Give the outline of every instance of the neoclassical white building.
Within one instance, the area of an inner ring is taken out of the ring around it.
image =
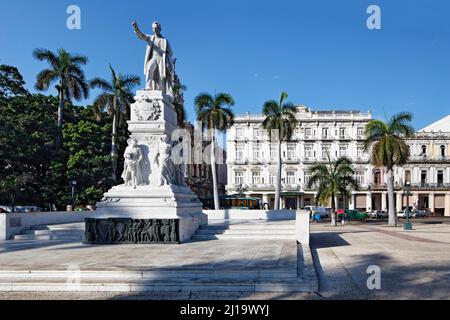
[[[365,124],[373,118],[370,112],[354,111],[314,111],[304,106],[297,106],[297,117],[299,124],[291,140],[282,144],[282,207],[295,209],[314,204],[315,190],[308,190],[309,168],[314,163],[327,163],[327,153],[334,159],[340,156],[346,156],[353,160],[357,179],[360,185],[350,201],[346,201],[346,207],[367,211],[387,209],[387,192],[383,169],[372,167],[369,155],[363,148]],[[396,194],[396,208],[403,208],[406,204],[403,188],[404,181],[409,180],[412,184],[411,202],[421,208],[429,208],[433,213],[450,215],[450,159],[448,151],[450,147],[450,116],[418,132],[416,137],[407,141],[411,148],[411,159],[405,167],[395,169]],[[242,192],[248,196],[260,198],[271,208],[273,208],[276,178],[277,147],[271,144],[267,134],[262,127],[263,115],[248,114],[235,117],[235,124],[229,131],[227,139],[228,195]],[[344,206],[343,199],[338,199],[340,209]]]

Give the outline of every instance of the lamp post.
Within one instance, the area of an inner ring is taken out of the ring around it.
[[[406,211],[405,209],[406,216],[406,220],[403,227],[405,231],[406,230],[412,230],[412,224],[410,220],[410,219],[409,198],[411,189],[411,186],[409,181],[408,180],[405,184],[406,198]]]
[[[75,181],[74,179],[71,183],[71,188],[72,206],[74,212],[75,210],[75,190],[77,183],[76,179]]]

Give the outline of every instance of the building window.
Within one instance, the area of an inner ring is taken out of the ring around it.
[[[243,138],[243,128],[236,128],[236,138]]]
[[[278,158],[278,147],[276,146],[271,146],[270,151],[270,156],[272,160],[274,160]]]
[[[309,172],[305,172],[304,175],[305,186],[306,185],[308,185],[310,180],[310,174]]]
[[[357,130],[357,136],[360,137],[364,136],[364,128],[358,127]]]
[[[347,147],[344,146],[340,146],[339,149],[339,156],[342,157],[346,157],[347,155]]]
[[[312,135],[312,129],[310,128],[305,128],[305,136],[307,137],[311,137]]]
[[[261,135],[261,131],[260,128],[254,128],[253,131],[253,135],[254,139],[260,139]]]
[[[244,158],[244,148],[243,146],[240,146],[236,147],[236,159],[239,160],[243,160]]]
[[[287,171],[286,178],[286,183],[289,184],[295,184],[295,172],[293,171]]]
[[[445,157],[446,155],[445,151],[445,147],[446,146],[442,145],[440,147],[440,155],[441,157]]]
[[[274,186],[276,183],[277,178],[276,177],[276,173],[274,172],[270,172],[269,175],[269,181],[270,185]]]
[[[360,146],[358,146],[357,149],[357,158],[363,158],[364,156],[364,147]]]
[[[406,170],[405,173],[405,183],[411,183],[411,172],[410,170]]]
[[[239,171],[235,173],[235,183],[236,185],[240,185],[244,184],[244,172],[240,171]]]
[[[329,151],[329,146],[322,146],[322,158],[324,159],[328,159],[329,154],[330,150]]]
[[[422,152],[421,155],[423,155],[423,156],[427,154],[427,148],[424,144],[421,148]]]
[[[254,185],[258,185],[261,184],[261,176],[260,172],[253,172],[252,175],[252,182]]]
[[[443,186],[444,180],[444,172],[442,170],[438,170],[437,173],[437,182],[438,186]]]
[[[260,160],[262,157],[261,147],[259,145],[255,145],[254,147],[253,145],[253,159],[258,160]]]
[[[357,171],[356,174],[356,179],[358,183],[358,184],[362,185],[365,184],[365,175],[364,171]]]
[[[421,183],[422,185],[426,185],[427,181],[427,172],[426,170],[422,170],[421,173]]]
[[[288,145],[287,148],[287,158],[289,159],[293,159],[295,156],[295,146],[291,145]]]
[[[323,128],[322,131],[322,135],[325,139],[326,138],[329,136],[329,129],[327,128]]]
[[[305,145],[305,157],[306,159],[310,159],[313,158],[313,147],[310,145]]]
[[[346,129],[344,128],[340,128],[339,131],[339,135],[341,138],[345,138],[346,133]]]

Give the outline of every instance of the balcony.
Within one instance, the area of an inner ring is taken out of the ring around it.
[[[244,165],[248,164],[248,160],[246,159],[241,158],[239,159],[235,159],[233,163],[236,165]]]
[[[305,135],[304,138],[304,140],[309,141],[307,140],[314,141],[312,140],[317,140],[317,138],[313,135]]]
[[[330,135],[322,135],[320,138],[320,140],[330,141],[335,140],[333,139],[335,138]]]
[[[369,163],[370,161],[369,157],[358,157],[353,161],[356,163],[360,164]]]
[[[450,157],[444,156],[430,157],[427,155],[420,155],[418,156],[411,156],[408,160],[408,162],[413,163],[443,163],[450,162]]]
[[[283,159],[283,162],[287,164],[298,164],[300,162],[299,158],[295,157],[287,157]]]
[[[346,135],[339,135],[338,139],[342,141],[343,140],[352,140],[352,138],[350,136]]]
[[[411,184],[411,188],[414,190],[437,190],[446,191],[450,190],[450,183],[432,183],[420,182],[422,183]]]
[[[306,157],[303,159],[303,163],[308,164],[317,162],[315,161],[317,160],[313,157]]]

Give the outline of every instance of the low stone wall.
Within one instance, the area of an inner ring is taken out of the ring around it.
[[[10,239],[15,235],[19,234],[24,230],[28,229],[33,226],[42,225],[48,225],[83,222],[87,218],[92,216],[93,212],[88,211],[84,212],[45,212],[23,213],[0,213],[0,240],[6,240]]]
[[[229,209],[227,210],[204,210],[203,212],[208,216],[208,220],[296,220],[296,210],[247,210]]]

